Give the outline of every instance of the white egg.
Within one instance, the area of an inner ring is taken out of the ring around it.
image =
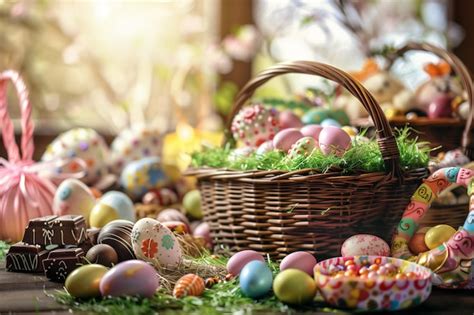
[[[82,215],[87,220],[88,217],[91,210],[94,206],[96,201],[89,187],[77,179],[70,178],[63,181],[56,190],[53,202],[53,210],[55,215],[64,215],[73,214]]]

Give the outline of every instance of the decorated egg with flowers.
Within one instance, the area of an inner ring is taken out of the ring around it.
[[[150,218],[143,218],[135,223],[132,231],[131,238],[133,250],[137,258],[141,259],[152,264],[156,267],[173,267],[179,265],[183,258],[181,248],[178,241],[172,231],[158,221]]]
[[[135,126],[135,127],[123,130],[114,140],[111,145],[111,149],[110,162],[109,166],[111,171],[116,174],[120,174],[124,167],[129,163],[133,161],[148,157],[156,156],[157,157],[161,155],[162,143],[161,134],[156,128],[141,126]]]
[[[98,182],[102,177],[108,173],[107,166],[107,161],[109,154],[108,148],[104,140],[95,130],[88,128],[75,128],[61,134],[48,146],[42,158],[43,161],[57,161],[55,172],[59,174],[64,173],[76,173],[84,171],[84,175],[80,180],[87,184],[92,184]],[[83,160],[81,164],[79,160]]]
[[[279,122],[276,110],[266,108],[260,104],[255,104],[244,108],[233,118],[231,129],[234,139],[242,141],[247,146],[256,147],[268,140],[271,140],[279,130]]]

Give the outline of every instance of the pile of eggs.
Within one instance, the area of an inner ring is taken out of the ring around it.
[[[449,240],[456,232],[454,228],[450,226],[445,224],[441,224],[433,227],[423,227],[418,229],[410,240],[408,245],[411,252],[416,255],[430,250],[436,248]]]
[[[229,260],[227,264],[227,270],[231,276],[238,276],[239,280],[239,286],[243,294],[251,298],[256,299],[262,298],[269,294],[272,289],[276,297],[284,303],[293,304],[304,304],[312,301],[316,294],[316,284],[312,277],[313,269],[316,264],[316,260],[313,255],[306,252],[294,252],[283,259],[280,264],[280,272],[273,279],[273,272],[265,261],[260,253],[252,250],[244,250],[233,255]]]

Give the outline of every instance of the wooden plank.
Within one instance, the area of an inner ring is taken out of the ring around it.
[[[48,290],[44,291],[40,290],[14,290],[12,291],[2,291],[0,295],[0,314],[7,312],[33,312],[44,311],[67,310],[66,306],[58,304],[54,299],[46,295],[46,293],[50,294],[54,292],[54,290]]]
[[[48,281],[46,277],[42,274],[21,273],[15,272],[7,272],[5,268],[5,260],[0,263],[0,292],[6,291],[17,290],[28,290],[37,289],[41,290],[46,289],[58,289],[64,286],[61,284]]]

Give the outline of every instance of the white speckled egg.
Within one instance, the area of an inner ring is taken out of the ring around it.
[[[330,126],[325,126],[321,131],[319,135],[319,146],[321,150],[325,155],[334,154],[338,156],[342,156],[351,146],[351,139],[349,135],[345,131],[338,127]]]
[[[181,263],[183,258],[181,249],[178,241],[173,233],[159,221],[149,218],[143,218],[135,223],[131,236],[133,250],[137,258],[138,258],[151,263],[157,267],[163,266],[174,267]]]
[[[46,151],[42,157],[42,161],[48,161],[57,160],[78,158],[83,160],[85,165],[85,176],[81,179],[84,183],[89,184],[95,183],[108,173],[107,162],[109,151],[104,139],[94,130],[89,128],[75,128],[61,134],[47,147]],[[76,173],[83,170],[83,166],[75,160],[65,164],[58,161],[58,164],[55,170],[58,174],[65,173]]]
[[[83,215],[87,222],[90,212],[96,202],[91,190],[84,183],[77,179],[71,178],[63,181],[56,190],[53,202],[53,210],[55,215],[67,215],[72,214]]]
[[[153,189],[158,189],[167,186],[171,184],[171,180],[162,164],[161,163],[159,158],[155,157],[151,157],[131,162],[124,168],[120,178],[120,184],[127,194],[133,198],[141,198],[144,194]]]
[[[290,128],[282,130],[276,134],[273,140],[273,144],[274,148],[282,151],[287,152],[295,142],[302,138],[303,138],[303,134],[297,129],[293,128]]]
[[[343,257],[358,256],[370,255],[375,256],[388,256],[390,253],[390,249],[388,244],[384,240],[379,237],[373,235],[365,234],[358,234],[352,236],[345,240],[341,248],[341,254]]]
[[[317,144],[313,137],[303,137],[293,144],[288,153],[288,158],[293,159],[302,156],[307,156],[311,154],[316,147],[317,149]]]
[[[141,126],[135,126],[135,127],[123,130],[114,140],[111,145],[110,171],[116,174],[120,174],[125,166],[129,163],[133,161],[148,157],[155,156],[157,157],[161,155],[162,141],[160,132],[156,128]]]

